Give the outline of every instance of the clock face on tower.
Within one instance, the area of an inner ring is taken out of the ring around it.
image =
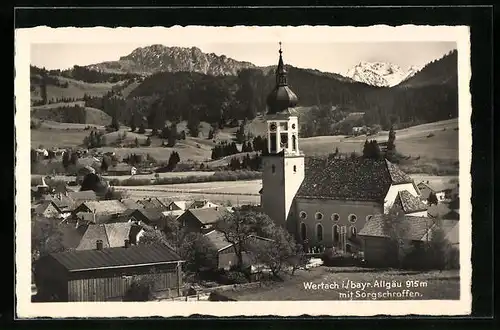
[[[272,123],[270,126],[270,130],[272,131],[276,131],[276,127],[277,127],[275,123]]]

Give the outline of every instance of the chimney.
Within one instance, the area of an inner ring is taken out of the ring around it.
[[[130,240],[129,239],[125,239],[124,242],[124,247],[126,248],[130,247]]]
[[[103,241],[101,240],[97,240],[96,243],[96,249],[100,251],[103,249]]]

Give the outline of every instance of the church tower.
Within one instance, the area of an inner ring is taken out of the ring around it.
[[[280,44],[278,65],[276,71],[276,85],[267,98],[267,112],[266,116],[267,128],[267,152],[263,157],[263,170],[261,200],[261,204],[265,213],[276,223],[288,229],[292,234],[297,226],[288,219],[294,198],[304,178],[304,155],[300,152],[298,135],[299,131],[298,119],[294,107],[298,104],[298,99],[287,83],[287,74],[282,57],[281,42]]]

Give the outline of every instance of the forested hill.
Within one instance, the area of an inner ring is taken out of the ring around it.
[[[211,75],[195,72],[161,72],[145,77],[133,75],[104,72],[101,78],[98,72],[79,67],[64,74],[74,79],[83,75],[87,81],[123,81],[103,96],[93,95],[85,95],[84,99],[87,107],[101,109],[125,124],[146,118],[149,126],[162,126],[165,120],[188,120],[194,123],[201,121],[222,125],[242,119],[252,119],[260,112],[265,111],[267,94],[274,88],[275,80],[272,68],[249,68],[240,70],[238,75]],[[365,112],[364,116],[359,124],[369,125],[378,124],[387,129],[393,121],[408,126],[458,117],[457,53],[455,51],[429,64],[411,78],[392,88],[369,86],[335,74],[327,74],[308,69],[300,69],[288,65],[288,81],[290,86],[299,97],[299,106],[314,106],[318,105],[333,106],[345,113],[354,112]],[[51,84],[58,79],[49,72],[42,81],[46,84]]]

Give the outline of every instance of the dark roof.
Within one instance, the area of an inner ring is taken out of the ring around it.
[[[98,214],[103,214],[101,215],[110,214],[119,214],[125,212],[128,208],[118,200],[103,200],[101,201],[86,201],[79,206],[80,208],[83,204],[87,208],[92,212],[94,211]]]
[[[305,164],[305,177],[303,182],[300,187],[296,196],[300,198],[315,198],[382,202],[392,184],[414,183],[412,179],[395,165],[386,160],[377,160],[360,158],[352,159],[332,159],[308,157]]]
[[[429,208],[417,197],[416,197],[406,190],[402,190],[404,191],[399,191],[395,201],[396,205],[400,206],[402,209],[406,214],[411,213],[422,211],[425,211]]]
[[[123,222],[119,223],[97,224],[89,225],[76,250],[87,250],[96,249],[96,240],[101,240],[103,243],[103,248],[120,247],[124,245],[126,239],[131,239],[132,228],[139,226],[130,223]]]
[[[418,241],[424,239],[429,231],[434,225],[433,219],[425,217],[409,216],[405,215],[404,218],[405,223],[404,226],[406,227],[407,231],[404,238],[406,239]],[[384,219],[388,215],[378,214],[369,219],[365,225],[357,235],[363,236],[378,237],[389,237],[389,233],[387,233],[384,227]]]
[[[51,204],[58,212],[59,210],[55,204],[51,201],[43,201],[42,203],[36,206],[34,210],[36,214],[40,215],[44,213]]]
[[[190,209],[185,212],[181,217],[189,213],[197,219],[200,223],[205,224],[212,224],[217,222],[219,219],[230,212],[226,209],[221,207],[214,207],[212,208],[208,208]]]
[[[232,246],[232,244],[227,241],[223,233],[219,231],[215,230],[212,230],[204,235],[215,248],[219,251],[228,247]]]
[[[164,245],[141,245],[131,246],[127,248],[123,247],[109,248],[101,250],[91,250],[71,251],[51,254],[48,256],[54,259],[70,272],[110,268],[139,266],[140,265],[149,264],[153,265],[163,263],[182,261],[181,257],[175,253],[172,249]]]
[[[143,209],[138,209],[132,213],[136,213],[137,212],[141,214],[146,218],[153,222],[158,220],[164,218],[164,215],[161,208],[147,208]]]
[[[76,201],[85,201],[90,200],[88,201],[97,200],[97,196],[95,192],[92,190],[85,190],[87,191],[68,192],[68,196],[72,199]]]
[[[167,208],[159,199],[155,198],[149,198],[145,199],[139,200],[136,202],[141,205],[145,208],[161,208],[165,209]]]

